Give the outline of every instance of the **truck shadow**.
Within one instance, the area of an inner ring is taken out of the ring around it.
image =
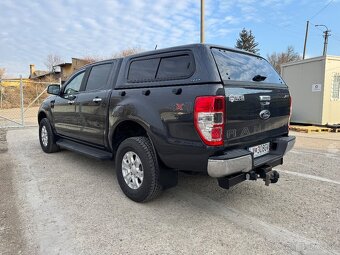
[[[178,184],[177,186],[163,191],[163,194],[156,200],[165,199],[177,189],[183,189],[183,192],[189,191],[214,200],[223,201],[227,203],[239,201],[239,199],[243,199],[245,196],[254,200],[261,200],[262,197],[270,195],[270,188],[264,186],[263,180],[255,182],[251,181],[241,183],[227,190],[219,187],[216,179],[210,177],[204,174],[197,174],[193,175],[181,172],[179,172],[178,180]],[[63,150],[55,154],[49,155],[54,157],[58,155],[64,162],[74,162],[78,170],[75,171],[82,171],[82,173],[88,175],[89,177],[94,176],[105,179],[110,178],[115,188],[113,189],[119,189],[119,185],[116,179],[115,164],[114,160],[108,161],[102,161],[95,159],[66,150]]]

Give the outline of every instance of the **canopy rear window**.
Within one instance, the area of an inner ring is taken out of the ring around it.
[[[213,48],[212,51],[214,57],[220,74],[223,81],[227,82],[232,81],[249,82],[261,84],[269,84],[284,85],[284,83],[278,74],[275,70],[266,60],[261,57],[245,54],[247,53],[242,53],[225,50],[223,49]]]

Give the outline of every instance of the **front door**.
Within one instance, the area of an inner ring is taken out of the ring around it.
[[[65,85],[62,89],[60,96],[56,96],[53,106],[51,107],[53,116],[54,123],[57,134],[74,138],[77,138],[79,131],[79,126],[77,118],[76,107],[77,97],[78,97],[82,82],[84,77],[85,71],[80,72],[75,74]]]
[[[104,137],[107,123],[108,115],[109,97],[112,86],[112,82],[110,82],[110,75],[114,66],[114,62],[107,62],[91,66],[89,72],[87,82],[83,86],[80,93],[77,96],[77,104],[76,108],[78,121],[80,130],[79,135],[79,139],[89,143],[95,144],[100,146],[104,146]]]

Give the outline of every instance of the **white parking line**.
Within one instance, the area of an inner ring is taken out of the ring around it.
[[[286,170],[279,170],[279,172],[281,172],[297,176],[310,179],[326,182],[340,185],[340,182],[336,181],[321,177],[307,174],[295,172],[290,171]]]
[[[340,154],[336,154],[329,152],[315,152],[311,151],[299,150],[294,149],[289,152],[289,153],[298,154],[310,154],[318,156],[322,156],[338,160],[340,160],[339,155]]]
[[[290,231],[286,229],[263,221],[259,219],[245,214],[233,208],[228,207],[223,204],[201,195],[190,191],[186,189],[179,188],[173,192],[175,192],[177,197],[182,197],[197,208],[201,208],[203,211],[223,217],[227,220],[247,231],[254,232],[265,238],[267,240],[271,242],[277,242],[300,254],[340,254],[338,251],[331,250],[324,244],[320,244],[318,241],[310,239]]]

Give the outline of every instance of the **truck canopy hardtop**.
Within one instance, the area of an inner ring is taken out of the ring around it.
[[[216,62],[215,56],[212,52],[212,49],[216,49],[223,52],[233,52],[235,56],[242,54],[245,58],[252,59],[252,57],[263,60],[272,70],[273,74],[277,76],[277,80],[281,78],[279,76],[265,59],[258,55],[238,49],[225,47],[211,44],[201,44],[197,43],[155,50],[138,53],[121,58],[113,59],[122,62],[122,66],[129,66],[133,61],[143,59],[150,59],[170,56],[188,54],[194,59],[195,71],[190,77],[183,79],[164,81],[162,82],[162,86],[171,85],[177,85],[186,84],[186,85],[202,83],[218,83],[225,82],[223,74],[220,74],[221,70],[221,66]],[[144,86],[147,87],[153,83],[143,82],[143,85],[139,83],[132,83],[127,80],[127,72],[128,68],[122,68],[117,80],[117,88],[138,87]],[[95,63],[97,64],[106,62],[111,60],[106,60]],[[261,80],[261,74],[258,75],[259,79]],[[282,84],[285,83],[281,80]]]

